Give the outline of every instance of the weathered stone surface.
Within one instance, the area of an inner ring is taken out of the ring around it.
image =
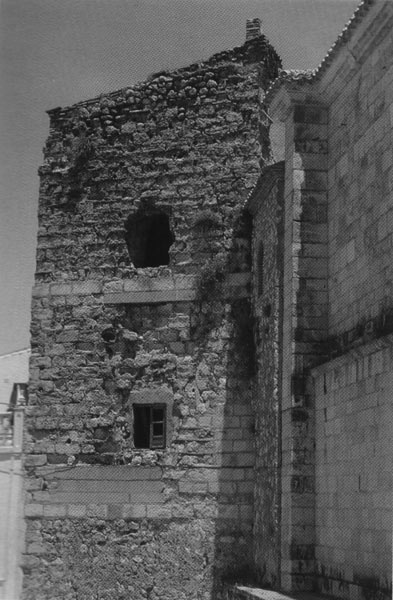
[[[234,527],[221,534],[213,519],[202,518],[165,521],[161,518],[138,521],[119,519],[110,524],[100,518],[84,518],[77,520],[35,520],[30,522],[29,528],[40,541],[32,542],[28,548],[31,552],[24,564],[25,574],[34,573],[34,582],[25,598],[33,597],[37,600],[51,600],[55,597],[66,597],[72,600],[80,599],[93,600],[98,596],[104,600],[127,598],[138,600],[149,598],[172,600],[176,588],[176,598],[185,600],[210,599],[214,593],[214,569],[219,567],[220,562],[228,569],[237,569],[250,558],[246,538]],[[214,556],[214,539],[218,540],[222,549],[220,559]]]
[[[27,414],[26,469],[29,480],[26,510],[28,529],[38,536],[28,545],[25,566],[25,597],[37,600],[112,598],[188,599],[219,597],[223,579],[247,572],[251,561],[254,447],[250,385],[253,348],[248,284],[250,267],[250,224],[242,213],[244,200],[259,175],[261,156],[259,93],[276,74],[280,60],[262,35],[240,47],[184,69],[157,75],[140,84],[72,107],[50,111],[51,126],[41,175],[36,283],[32,313],[31,394]],[[137,439],[137,414],[157,405],[166,407],[166,446],[162,448]],[[160,235],[154,234],[145,249],[152,221],[167,234],[166,260],[145,258],[159,243]],[[269,159],[269,147],[262,147],[262,162]]]
[[[280,460],[281,376],[281,323],[283,282],[282,277],[283,247],[283,208],[284,164],[267,167],[248,202],[249,209],[253,216],[253,249],[252,260],[253,264],[252,297],[257,375],[255,383],[253,407],[255,415],[255,488],[253,516],[254,548],[254,559],[257,576],[261,585],[278,588],[280,579],[280,504],[281,500],[280,487]]]

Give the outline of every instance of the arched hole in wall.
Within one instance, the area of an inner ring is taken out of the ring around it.
[[[171,231],[169,221],[168,215],[162,212],[154,212],[156,213],[145,214],[137,213],[128,218],[125,225],[125,238],[130,258],[136,268],[156,267],[169,264],[169,249],[174,241],[174,237]]]
[[[263,265],[264,261],[264,250],[263,243],[261,242],[258,249],[257,260],[257,271],[256,275],[257,279],[257,288],[258,296],[262,295],[263,291],[264,281]]]

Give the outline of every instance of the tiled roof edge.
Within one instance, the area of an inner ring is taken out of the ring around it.
[[[257,180],[255,184],[248,194],[243,204],[242,208],[247,210],[250,209],[252,203],[255,196],[260,190],[263,185],[264,180],[269,177],[274,179],[278,177],[283,176],[285,169],[285,161],[282,160],[265,166],[260,173]]]
[[[320,78],[322,74],[326,71],[342,47],[346,44],[353,34],[359,24],[375,3],[376,5],[377,0],[362,0],[355,11],[351,18],[346,24],[344,28],[319,65],[315,69],[305,70],[281,70],[277,78],[272,83],[266,91],[265,100],[267,103],[271,99],[277,89],[286,81],[295,81],[300,84],[311,83]]]

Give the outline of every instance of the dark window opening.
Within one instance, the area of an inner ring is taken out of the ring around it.
[[[139,405],[133,405],[134,427],[134,448],[160,449],[165,448],[166,442],[166,405]]]
[[[258,296],[262,295],[263,291],[264,281],[263,272],[264,264],[263,266],[264,260],[264,251],[263,244],[261,243],[258,250],[257,263],[257,288]]]
[[[125,236],[130,258],[135,267],[140,268],[151,267],[155,267],[169,264],[169,249],[174,241],[173,235],[170,229],[169,220],[168,216],[163,213],[153,213],[155,214],[145,215],[137,214],[129,218],[126,224],[126,232]]]

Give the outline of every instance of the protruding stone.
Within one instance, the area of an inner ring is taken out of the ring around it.
[[[247,19],[246,24],[246,41],[256,38],[262,35],[261,28],[262,21],[258,18],[253,18],[255,19]]]

